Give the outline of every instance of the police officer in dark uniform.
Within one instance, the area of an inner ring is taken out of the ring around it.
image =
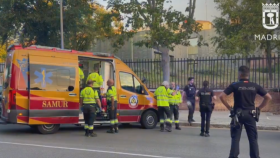
[[[254,103],[256,95],[258,94],[264,98],[263,102],[257,107],[257,110],[265,107],[271,99],[271,96],[259,85],[255,83],[249,81],[250,69],[246,66],[242,66],[238,68],[239,76],[239,82],[233,83],[228,87],[224,91],[221,95],[220,98],[222,102],[228,109],[233,111],[230,112],[235,114],[238,119],[239,129],[234,127],[235,121],[231,121],[231,148],[229,158],[238,158],[239,152],[239,143],[241,135],[243,124],[245,127],[248,138],[250,147],[250,158],[259,158],[259,150],[257,138],[258,138],[256,123],[256,120],[254,116],[254,112],[257,111]],[[230,93],[234,93],[234,106],[232,110],[229,104],[226,102],[226,96],[232,94]]]
[[[196,86],[194,84],[194,79],[193,77],[189,77],[188,80],[188,85],[185,86],[184,90],[186,94],[188,107],[189,108],[189,112],[188,121],[189,123],[194,122],[196,121],[193,119],[193,115],[195,110],[195,102]]]
[[[197,100],[199,100],[199,104],[201,115],[201,131],[200,136],[210,137],[209,136],[210,120],[212,112],[214,108],[214,104],[212,101],[212,99],[215,99],[216,101],[216,97],[214,94],[213,90],[209,89],[208,87],[209,83],[208,81],[204,81],[203,83],[203,87],[205,88],[201,88],[197,93],[196,101]],[[205,127],[205,120],[206,122],[206,130]]]

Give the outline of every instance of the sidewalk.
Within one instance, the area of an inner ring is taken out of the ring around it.
[[[272,113],[266,112],[262,112],[260,116],[260,120],[257,124],[258,129],[261,130],[280,130],[280,115],[273,115]],[[231,126],[229,126],[231,119],[229,116],[229,111],[213,111],[211,118],[211,127],[218,128],[228,128]],[[189,123],[187,122],[188,118],[188,110],[180,110],[180,114],[179,119],[181,125],[184,126],[189,126]],[[192,123],[192,126],[196,126],[194,127],[200,126],[201,122],[200,124],[201,119],[199,111],[195,111],[194,116],[194,120],[197,122]]]

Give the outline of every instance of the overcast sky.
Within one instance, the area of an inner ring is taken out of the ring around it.
[[[214,2],[214,0],[198,0],[196,1],[195,18],[197,20],[205,20],[212,21],[215,17],[219,17],[220,16],[220,12],[215,8],[216,6]],[[172,5],[174,9],[185,13],[185,10],[188,4],[189,0],[170,0],[173,2],[171,3],[166,3],[165,7],[170,7],[168,6]],[[97,2],[105,6],[107,5],[107,2],[102,0],[97,0]],[[138,0],[140,1],[142,0]]]

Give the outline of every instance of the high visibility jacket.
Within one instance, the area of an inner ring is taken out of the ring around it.
[[[175,105],[176,103],[176,95],[173,96],[172,93],[175,91],[171,89],[168,89],[167,91],[169,99],[169,105]]]
[[[156,96],[157,102],[157,106],[162,107],[170,106],[169,105],[169,100],[168,95],[169,95],[166,88],[163,86],[161,86],[157,88],[154,94]]]
[[[107,101],[111,101],[111,97],[114,97],[114,101],[117,101],[117,92],[115,86],[112,86],[108,87],[108,89],[106,95]]]
[[[82,70],[81,69],[80,67],[79,69],[79,81],[82,79],[84,79],[84,74]]]
[[[88,77],[86,83],[89,79],[90,80],[94,81],[93,86],[95,88],[100,88],[101,87],[103,83],[103,79],[102,76],[95,72],[93,73],[91,73]]]
[[[86,104],[92,104],[96,103],[96,99],[100,99],[99,98],[97,91],[95,91],[91,88],[93,87],[87,87],[82,90],[80,96],[82,100],[83,98],[83,103]]]
[[[179,90],[175,95],[176,100],[175,103],[177,105],[181,103],[182,103],[182,96]]]

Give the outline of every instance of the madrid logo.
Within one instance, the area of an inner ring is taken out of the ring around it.
[[[136,95],[134,95],[130,97],[129,102],[129,107],[134,108],[136,108],[138,105],[138,99]]]
[[[279,23],[279,3],[277,4],[273,3],[275,4],[269,3],[271,4],[263,4],[262,2],[262,11],[263,11],[262,15],[262,19],[263,27],[270,30],[275,29],[278,27]]]

